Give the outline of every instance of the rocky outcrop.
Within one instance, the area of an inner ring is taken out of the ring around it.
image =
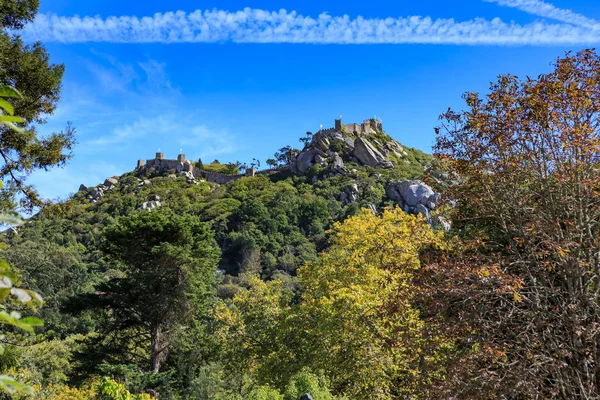
[[[135,188],[135,190],[139,190],[140,189],[144,186],[146,185],[150,185],[151,183],[151,181],[149,180],[144,180],[138,179],[138,184]]]
[[[344,160],[375,168],[394,168],[393,160],[398,160],[408,155],[400,144],[383,133],[380,122],[373,120],[368,120],[361,124],[349,124],[344,126],[336,121],[336,127],[320,131],[313,135],[311,140],[291,163],[291,171],[296,174],[303,174],[310,170],[313,166],[318,165],[324,168],[329,167],[329,171],[324,172],[321,177],[332,175],[347,175],[349,172],[344,165]]]
[[[99,200],[109,191],[115,188],[118,183],[118,179],[114,178],[107,178],[104,183],[95,187],[87,189],[84,185],[80,185],[79,191],[87,191],[89,200],[93,203],[95,203]]]
[[[344,165],[343,159],[341,157],[337,152],[333,152],[331,158],[332,158],[331,165],[331,170],[339,174],[346,174],[347,170]]]
[[[104,182],[104,186],[112,188],[114,186],[118,183],[118,179],[112,178],[107,178]]]
[[[343,192],[341,193],[340,198],[340,202],[341,200],[344,204],[353,203],[357,202],[359,199],[359,190],[358,185],[356,182],[351,185],[345,188]]]
[[[199,183],[195,180],[195,179],[194,175],[192,171],[182,171],[181,170],[180,175],[185,177],[186,179],[186,183],[191,185],[195,185]]]
[[[354,149],[352,152],[353,155],[361,164],[372,167],[389,168],[393,168],[393,163],[385,158],[370,142],[365,139],[358,137],[354,142]]]
[[[440,202],[440,194],[433,191],[431,187],[420,181],[412,181],[407,180],[403,181],[394,181],[386,183],[386,193],[387,197],[394,201],[406,212],[412,214],[421,214],[432,226],[441,228],[445,230],[451,229],[449,222],[440,216],[433,217],[431,212],[439,206]]]
[[[143,203],[139,209],[142,210],[152,210],[161,207],[162,205],[160,201],[150,201]]]
[[[292,165],[292,170],[293,172],[302,174],[306,172],[317,162],[316,158],[318,156],[324,159],[327,157],[327,154],[321,150],[315,147],[306,149],[306,150],[300,153]]]

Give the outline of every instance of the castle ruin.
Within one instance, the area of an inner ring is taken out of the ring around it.
[[[360,124],[355,123],[351,123],[344,125],[341,117],[335,120],[335,125],[333,128],[323,129],[320,130],[316,133],[323,132],[343,132],[359,136],[366,135],[373,133],[377,131],[383,131],[382,121],[375,118],[366,119]]]
[[[178,154],[177,159],[165,159],[163,152],[157,152],[154,159],[144,160],[140,158],[137,162],[136,170],[147,170],[151,168],[166,173],[174,171],[187,176],[192,179],[204,179],[208,181],[223,184],[245,177],[255,176],[256,173],[264,173],[268,171],[256,171],[251,167],[246,168],[245,173],[231,175],[203,170],[195,166],[192,161],[186,159],[185,154]]]
[[[246,168],[245,173],[232,175],[203,170],[195,166],[193,162],[186,159],[185,154],[178,154],[176,159],[165,159],[164,153],[160,151],[156,153],[155,158],[146,160],[140,159],[137,162],[136,170],[146,170],[153,169],[164,173],[175,172],[179,174],[186,175],[191,180],[199,178],[211,182],[222,184],[230,182],[248,176],[255,176],[255,174],[264,174],[272,172],[272,169],[257,171],[251,167]],[[336,119],[334,127],[326,129],[320,129],[313,137],[313,142],[318,142],[317,138],[333,136],[344,140],[353,150],[355,139],[361,141],[361,137],[374,133],[383,131],[382,121],[375,118],[366,119],[361,124],[351,123],[344,125],[340,115],[340,119]],[[351,138],[347,135],[355,135]],[[286,168],[286,165],[279,168]]]

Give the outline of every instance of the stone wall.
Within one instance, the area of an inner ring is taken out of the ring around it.
[[[192,173],[195,178],[205,179],[206,181],[213,182],[220,184],[224,184],[230,182],[240,179],[245,176],[241,174],[235,175],[231,175],[213,172],[205,171],[193,166]]]
[[[361,134],[362,132],[362,126],[356,123],[350,123],[346,125],[345,126],[345,132],[348,133],[354,133]]]
[[[161,171],[167,171],[173,169],[179,172],[183,170],[183,164],[176,160],[154,159],[146,161],[146,168],[154,168]]]

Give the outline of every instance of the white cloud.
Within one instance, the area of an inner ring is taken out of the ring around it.
[[[54,168],[48,171],[37,171],[33,173],[29,182],[35,185],[44,198],[53,198],[77,191],[80,184],[97,185],[107,177],[120,174],[133,169],[137,157],[150,158],[160,146],[168,157],[173,159],[182,146],[190,159],[209,158],[239,150],[239,145],[234,136],[222,128],[197,107],[191,107],[185,102],[181,102],[181,96],[171,83],[167,71],[166,65],[150,58],[122,63],[111,56],[92,51],[94,58],[82,60],[88,67],[99,66],[95,71],[92,67],[89,72],[104,71],[99,74],[92,73],[88,79],[77,84],[67,82],[64,89],[64,99],[46,125],[39,126],[41,134],[47,134],[64,128],[67,121],[72,119],[76,130],[77,144],[75,148],[75,156],[64,169]]]
[[[184,148],[189,146],[193,149],[201,149],[199,154],[201,158],[214,157],[225,154],[230,154],[237,150],[235,144],[235,136],[231,134],[226,130],[218,130],[210,129],[204,125],[197,125],[191,128],[191,134],[181,137],[179,142]]]
[[[499,5],[518,9],[528,13],[546,18],[552,19],[570,24],[592,29],[600,29],[600,22],[596,20],[592,19],[568,9],[562,9],[541,0],[484,0],[484,1],[498,4]]]
[[[317,17],[303,16],[294,11],[281,10],[272,12],[263,10],[246,8],[236,12],[217,10],[195,11],[188,14],[182,11],[159,13],[145,17],[126,16],[102,18],[98,17],[65,17],[52,14],[38,15],[34,23],[26,27],[25,34],[27,39],[68,43],[91,42],[148,43],[207,42],[296,43],[333,44],[404,43],[484,45],[528,45],[589,44],[600,42],[600,33],[591,28],[596,22],[578,14],[557,8],[538,0],[485,0],[522,9],[546,17],[560,20],[570,24],[555,24],[543,22],[536,22],[524,25],[504,22],[497,17],[489,21],[480,17],[459,23],[453,19],[435,19],[419,16],[368,19],[359,17],[321,15]]]
[[[191,155],[203,157],[212,157],[219,155],[232,153],[237,149],[235,145],[235,136],[223,129],[211,129],[206,125],[195,121],[195,116],[171,111],[155,117],[142,116],[131,123],[115,127],[110,134],[83,144],[86,148],[113,147],[137,148],[136,141],[142,140],[155,143],[159,146],[167,146],[171,148],[175,145],[180,146]]]
[[[170,80],[166,71],[166,64],[149,58],[147,61],[138,63],[139,67],[143,70],[146,76],[145,87],[141,89],[148,89],[149,92],[155,93],[157,90],[162,89],[175,94],[179,93],[179,90],[174,88]]]

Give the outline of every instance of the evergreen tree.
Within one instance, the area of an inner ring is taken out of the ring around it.
[[[18,131],[5,126],[0,129],[0,178],[5,184],[0,194],[0,209],[13,209],[16,205],[15,200],[18,196],[21,207],[26,211],[30,211],[36,206],[44,203],[33,186],[25,184],[27,177],[36,169],[48,169],[54,166],[63,166],[70,157],[74,139],[74,131],[69,124],[64,131],[43,137],[38,134],[35,125],[44,124],[48,116],[53,113],[59,100],[64,66],[50,63],[49,56],[42,43],[25,44],[15,30],[22,29],[25,24],[33,20],[37,12],[39,4],[39,0],[3,0],[0,4],[0,18],[2,22],[2,31],[0,31],[0,85],[14,86],[23,96],[14,102],[14,114],[25,118],[25,129]]]
[[[105,243],[104,251],[115,268],[115,276],[99,288],[97,295],[79,297],[75,303],[81,308],[102,308],[110,310],[104,330],[106,334],[104,343],[116,347],[126,353],[128,343],[148,350],[134,360],[142,367],[158,372],[179,329],[186,324],[191,324],[207,308],[214,282],[218,253],[212,234],[205,223],[200,222],[198,218],[189,216],[179,216],[167,209],[158,211],[140,212],[121,218],[104,232]],[[128,361],[126,356],[117,361]]]

